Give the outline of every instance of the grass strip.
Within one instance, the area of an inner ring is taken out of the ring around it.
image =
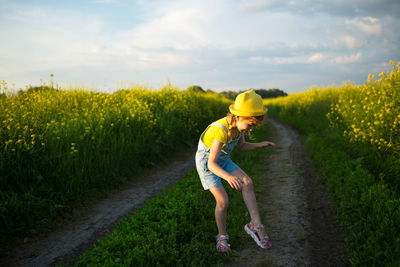
[[[326,139],[315,136],[309,136],[306,141],[306,145],[309,152],[318,171],[320,179],[327,185],[335,200],[338,207],[340,221],[345,227],[347,231],[345,236],[345,240],[349,253],[349,260],[353,266],[400,266],[400,228],[398,223],[400,220],[400,198],[396,192],[382,181],[376,181],[375,177],[371,174],[351,157],[330,144]]]
[[[214,215],[215,201],[212,195],[207,191],[203,190],[196,170],[192,169],[187,176],[170,188],[166,189],[156,197],[148,201],[140,208],[132,213],[131,217],[123,220],[117,224],[112,232],[97,242],[94,248],[69,264],[75,266],[148,266],[152,265],[173,266],[198,266],[223,265],[224,261],[232,257],[235,253],[224,254],[216,252],[214,238],[217,233]],[[250,217],[243,201],[241,192],[231,189],[227,183],[223,183],[230,199],[227,224],[232,248],[239,247],[246,237],[243,230],[243,225],[249,221]],[[232,155],[233,160],[239,164],[252,178],[256,188],[268,150],[268,148],[243,153],[235,150]],[[269,137],[268,127],[264,125],[255,131],[254,135],[256,140],[265,139]]]

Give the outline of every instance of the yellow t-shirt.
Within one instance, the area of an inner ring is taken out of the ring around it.
[[[217,125],[211,125],[206,131],[203,136],[202,140],[205,145],[210,149],[215,139],[221,142],[225,145],[227,144],[228,140],[228,135],[226,131],[221,126]],[[229,127],[228,129],[228,123],[226,117],[222,118],[214,122],[221,124],[225,126],[228,131]]]

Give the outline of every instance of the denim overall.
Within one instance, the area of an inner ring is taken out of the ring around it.
[[[205,145],[202,140],[204,134],[208,128],[212,125],[216,125],[224,129],[228,134],[228,131],[225,126],[219,123],[215,122],[210,124],[206,129],[201,135],[199,140],[198,147],[195,158],[196,166],[202,185],[205,190],[222,185],[221,178],[217,176],[209,170],[207,165],[210,152],[210,148]],[[227,172],[230,173],[240,168],[240,167],[233,162],[230,158],[230,154],[235,146],[236,146],[242,135],[240,132],[237,139],[230,141],[224,146],[222,147],[221,152],[217,161],[218,165]]]

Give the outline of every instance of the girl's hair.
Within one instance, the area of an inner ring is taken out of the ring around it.
[[[228,113],[227,116],[229,126],[228,129],[228,140],[230,140],[232,136],[233,132],[233,128],[236,127],[237,117],[237,116],[231,113]],[[245,120],[256,125],[257,125],[261,124],[264,118],[264,115],[260,115],[262,116],[258,116],[244,117],[246,118]],[[249,132],[247,132],[243,134],[245,134],[247,138],[252,139],[252,138]]]

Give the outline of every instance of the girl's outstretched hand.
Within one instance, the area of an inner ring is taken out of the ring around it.
[[[233,189],[241,190],[243,182],[242,181],[242,180],[235,176],[231,175],[226,179],[227,181]]]
[[[272,146],[275,148],[276,146],[276,144],[272,142],[266,141],[262,142],[260,142],[261,147]]]

